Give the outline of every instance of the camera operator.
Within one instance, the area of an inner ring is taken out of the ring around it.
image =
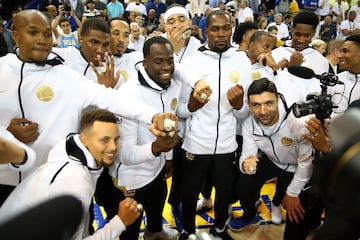
[[[331,147],[329,140],[329,125],[327,122],[323,122],[315,117],[311,117],[305,120],[305,127],[309,130],[310,134],[303,134],[304,138],[305,138],[311,142],[314,148],[322,153],[327,153],[330,151]]]
[[[303,119],[297,119],[286,108],[284,103],[279,96],[274,83],[265,78],[253,81],[248,90],[248,100],[250,109],[252,114],[245,121],[242,128],[244,141],[242,153],[239,166],[243,173],[239,178],[237,182],[237,190],[244,214],[241,218],[233,219],[228,226],[232,229],[235,227],[238,231],[245,226],[259,224],[260,218],[257,214],[255,203],[258,199],[259,192],[263,184],[269,179],[273,177],[279,178],[277,184],[280,183],[287,187],[285,195],[282,199],[283,206],[287,211],[287,216],[284,235],[284,239],[299,240],[305,240],[308,234],[309,219],[312,219],[312,208],[313,202],[309,198],[310,188],[308,182],[312,174],[313,167],[312,146],[302,135],[307,132],[304,126]],[[263,154],[258,156],[260,150]]]
[[[53,32],[56,39],[56,44],[53,44],[61,48],[65,48],[69,46],[73,46],[74,47],[79,48],[78,33],[76,30],[74,31],[71,30],[71,20],[69,17],[65,17],[65,11],[64,6],[60,5],[58,11],[59,9],[59,13],[58,15],[55,19],[52,25]],[[82,25],[81,21],[77,18],[73,10],[71,8],[70,14],[71,18],[75,21],[76,25],[80,28]],[[59,25],[63,33],[59,33],[58,28]]]
[[[328,89],[329,94],[333,95],[332,102],[339,107],[334,109],[334,113],[331,118],[335,118],[344,113],[347,108],[348,108],[349,104],[355,100],[360,98],[360,35],[352,35],[345,39],[345,41],[341,48],[339,56],[339,68],[345,71],[338,74],[339,79],[343,84],[334,86]]]
[[[65,4],[63,5],[59,5],[58,10],[59,14],[57,15],[61,18],[65,18],[69,20],[71,28],[71,32],[77,31],[80,27],[81,25],[81,21],[82,17],[79,18],[76,14],[74,10],[70,4]]]
[[[356,193],[352,187],[345,183],[344,178],[351,182],[352,173],[356,174],[356,168],[350,172],[344,172],[348,169],[351,169],[351,162],[352,158],[348,157],[348,161],[339,166],[339,164],[350,148],[357,144],[358,138],[351,137],[348,131],[355,135],[358,135],[359,117],[359,113],[356,115],[347,113],[336,120],[330,130],[327,123],[322,124],[320,120],[313,117],[309,118],[306,122],[305,127],[309,130],[310,134],[304,134],[304,137],[311,142],[314,148],[324,154],[315,162],[314,177],[314,186],[322,193],[326,208],[326,211],[324,223],[314,237],[313,240],[320,240],[324,239],[329,240],[345,239],[350,240],[358,240],[360,236],[357,208],[349,199],[356,199]],[[334,148],[335,154],[331,150],[331,146],[330,139],[336,142],[336,138],[341,138],[338,141],[343,143],[344,149],[340,149],[340,147]],[[333,172],[337,172],[336,185],[332,185],[329,177]],[[360,109],[360,100],[356,100],[350,104],[349,109],[355,107]],[[341,119],[343,125],[337,123]],[[333,134],[329,137],[329,130]],[[356,119],[352,121],[348,121],[352,118]],[[350,141],[353,145],[349,145]]]

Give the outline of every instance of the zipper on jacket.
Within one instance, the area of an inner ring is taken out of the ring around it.
[[[163,94],[162,91],[160,94],[160,98],[162,106],[162,112],[165,113],[165,108],[163,98]]]
[[[271,138],[272,137],[270,137],[266,135],[265,135],[269,140],[271,144],[274,155],[277,161],[277,162],[281,163],[278,156],[277,156],[273,142]]]
[[[216,127],[216,136],[215,143],[214,154],[216,154],[218,140],[219,138],[219,128],[220,116],[220,109],[221,91],[221,63],[222,53],[218,53],[220,54],[218,64],[219,75],[218,78],[218,107],[217,105],[218,115]]]
[[[351,96],[354,89],[358,81],[358,78],[356,73],[355,76],[356,80],[349,94],[348,103],[349,106],[351,102],[350,103],[351,99]]]

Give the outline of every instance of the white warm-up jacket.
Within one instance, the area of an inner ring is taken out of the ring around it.
[[[96,186],[97,180],[104,168],[98,167],[93,157],[87,149],[81,142],[78,134],[68,136],[66,140],[61,141],[50,151],[48,161],[35,171],[16,187],[0,209],[0,223],[8,219],[41,203],[56,197],[64,195],[69,195],[73,196],[79,200],[83,206],[84,214],[81,222],[72,240],[88,239],[99,240],[109,240],[114,239],[120,235],[125,229],[125,225],[117,215],[110,220],[104,227],[89,237],[88,231],[89,217],[89,209]],[[71,144],[71,149],[77,149],[77,153],[82,152],[82,157],[68,149],[67,145]],[[70,138],[72,139],[70,144]]]
[[[313,171],[313,160],[312,153],[313,149],[310,141],[304,138],[302,134],[309,133],[305,126],[304,118],[296,118],[291,111],[287,115],[284,105],[279,98],[279,119],[271,134],[265,134],[262,126],[250,115],[244,122],[242,127],[243,141],[243,146],[239,164],[241,172],[243,170],[241,167],[245,159],[251,156],[257,156],[259,150],[266,154],[274,164],[285,171],[294,172],[294,176],[291,182],[287,188],[287,194],[294,197],[298,195],[309,180]]]
[[[149,130],[149,125],[135,120],[125,118],[121,120],[120,129],[120,135],[122,136],[119,141],[119,155],[114,164],[110,169],[110,174],[117,179],[118,186],[123,186],[128,190],[132,190],[140,188],[150,183],[156,178],[165,165],[165,160],[172,160],[172,151],[166,152],[156,156],[152,153],[152,143],[156,138]],[[132,93],[134,97],[150,105],[160,113],[171,112],[175,113],[178,104],[182,86],[179,80],[171,79],[171,83],[168,88],[164,89],[150,79],[143,66],[140,67],[139,75],[122,86],[123,89]]]
[[[200,78],[205,79],[209,84],[212,90],[210,100],[201,108],[194,112],[190,112],[188,108],[188,102],[191,90],[190,88],[186,88],[182,94],[181,103],[177,111],[178,116],[186,119],[185,137],[182,147],[187,151],[193,154],[220,154],[229,153],[235,151],[237,147],[236,136],[237,117],[245,119],[248,114],[246,91],[251,82],[251,64],[246,54],[231,47],[225,51],[220,53],[209,50],[207,47],[203,46],[190,56],[184,60],[183,64],[188,67],[192,66]],[[242,85],[244,90],[243,105],[240,110],[235,110],[230,103],[227,97],[228,90],[237,84]]]

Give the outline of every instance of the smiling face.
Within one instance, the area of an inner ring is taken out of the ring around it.
[[[19,58],[24,61],[33,62],[38,62],[45,61],[50,53],[52,49],[52,43],[53,45],[51,22],[46,16],[39,12],[35,10],[27,10],[20,12],[15,16],[14,23],[15,29],[13,32],[13,36],[14,40],[19,48]]]
[[[82,35],[79,35],[79,39],[80,49],[81,52],[88,62],[93,62],[95,66],[98,66],[97,55],[101,55],[100,56],[103,60],[105,53],[110,51],[110,34],[108,33],[103,32],[99,30],[90,29]]]
[[[118,145],[119,135],[118,127],[116,123],[109,122],[95,121],[91,127],[80,134],[80,140],[89,151],[94,158],[98,166],[105,166],[107,167],[113,165],[115,155],[118,149]]]
[[[345,41],[341,48],[341,50],[339,54],[339,67],[343,70],[348,70],[355,73],[360,73],[360,47],[353,41]]]
[[[254,94],[249,96],[249,103],[250,109],[254,116],[255,120],[266,126],[271,126],[275,124],[279,119],[278,104],[278,99],[275,93],[265,91],[260,94]]]
[[[150,78],[162,87],[167,87],[173,74],[175,65],[174,64],[173,50],[171,44],[167,43],[166,44],[162,43],[155,43],[150,46],[150,50],[148,56],[144,60],[143,65],[146,71]]]
[[[307,47],[308,47],[315,33],[315,32],[311,25],[299,23],[297,25],[292,28],[291,33],[293,39],[292,42],[292,47],[294,47],[297,51],[301,51]]]
[[[228,15],[224,14],[218,14],[214,15],[211,15],[209,20],[208,18],[208,23],[209,23],[206,29],[206,33],[208,40],[208,44],[210,48],[211,49],[215,51],[220,52],[226,49],[230,46],[230,42],[232,33],[232,29],[230,17]]]

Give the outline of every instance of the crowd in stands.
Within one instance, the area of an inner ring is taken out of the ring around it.
[[[32,198],[28,191],[37,181],[36,174],[45,175],[51,182],[63,177],[59,173],[65,168],[65,181],[72,176],[58,156],[66,156],[76,170],[89,180],[77,176],[79,197],[87,208],[92,206],[92,197],[104,207],[110,222],[97,234],[89,223],[95,218],[90,210],[76,235],[76,240],[93,234],[100,238],[138,239],[141,218],[145,213],[147,217],[144,239],[185,240],[195,233],[195,214],[214,207],[215,221],[209,233],[222,239],[233,239],[227,230],[237,232],[246,227],[261,223],[257,208],[261,185],[272,179],[276,179],[276,191],[271,203],[271,218],[274,224],[285,223],[284,239],[305,240],[309,232],[320,227],[324,204],[320,195],[309,190],[312,186],[313,161],[319,161],[319,151],[326,156],[331,149],[328,132],[329,124],[344,113],[351,103],[360,97],[360,84],[357,77],[360,72],[360,0],[233,0],[229,1],[217,0],[99,0],[42,0],[38,1],[24,1],[9,6],[9,1],[0,1],[0,69],[3,74],[0,78],[0,143],[6,138],[16,161],[0,161],[9,164],[6,168],[0,165],[0,207],[4,203],[7,208],[0,208],[0,213],[11,216],[16,198]],[[339,77],[343,86],[332,86],[327,89],[337,108],[323,120],[304,115],[296,119],[290,108],[294,103],[306,101],[310,93],[321,93],[323,87],[316,77],[329,73]],[[167,195],[166,178],[173,176],[168,200],[176,225],[176,230],[162,227],[161,216]],[[358,239],[360,234],[356,224],[345,219],[339,229],[344,239]],[[313,74],[308,81],[288,70],[288,66],[299,66],[312,69]],[[245,213],[239,218],[233,218],[230,208],[239,199]],[[315,239],[331,239],[328,219]],[[100,138],[106,148],[98,150],[93,136],[103,132],[112,136]],[[56,192],[61,184],[57,183],[50,187],[41,182],[44,191]],[[112,111],[116,116],[105,110],[91,112],[94,106]],[[2,171],[13,174],[7,179],[1,176]],[[7,80],[16,79],[8,90]],[[211,190],[215,188],[215,202],[211,198]],[[25,175],[17,173],[23,171],[22,164],[26,164]],[[90,123],[79,127],[87,118]],[[13,143],[25,149],[22,153]],[[119,130],[113,128],[114,123],[119,124]],[[106,119],[95,120],[105,114]],[[79,184],[86,184],[86,192]],[[286,209],[286,220],[281,214]],[[330,206],[328,212],[337,212]],[[0,151],[8,151],[0,146]]]
[[[140,50],[145,39],[152,36],[157,36],[164,33],[163,20],[163,15],[169,5],[176,3],[184,5],[189,12],[192,25],[197,26],[198,30],[192,32],[202,42],[206,41],[205,31],[206,25],[201,19],[206,17],[208,13],[215,9],[220,9],[228,12],[233,16],[234,27],[246,21],[257,23],[260,30],[276,32],[278,39],[282,41],[281,44],[285,44],[284,40],[290,39],[289,31],[292,23],[292,17],[301,10],[313,11],[319,16],[320,22],[313,39],[320,39],[327,42],[333,39],[344,39],[348,36],[360,33],[360,2],[340,0],[314,0],[302,1],[298,0],[256,1],[239,0],[225,1],[207,1],[203,0],[186,2],[170,0],[129,1],[107,0],[66,1],[54,0],[24,1],[9,6],[6,0],[0,7],[4,27],[11,30],[11,26],[13,14],[27,7],[36,7],[41,11],[48,11],[51,15],[56,26],[52,26],[59,32],[54,31],[54,39],[60,47],[71,46],[78,46],[76,32],[81,26],[81,22],[88,18],[97,17],[107,20],[116,17],[123,17],[128,19],[129,23],[136,22],[140,29],[140,36],[135,32],[131,38],[132,44],[136,45],[135,50]],[[57,15],[61,19],[68,19],[71,27],[71,31],[64,34],[60,22],[55,21]],[[13,41],[7,37],[3,40],[8,45],[9,49],[13,48]],[[6,36],[6,29],[0,32]],[[64,37],[67,43],[61,42]],[[3,50],[2,56],[8,51]]]

